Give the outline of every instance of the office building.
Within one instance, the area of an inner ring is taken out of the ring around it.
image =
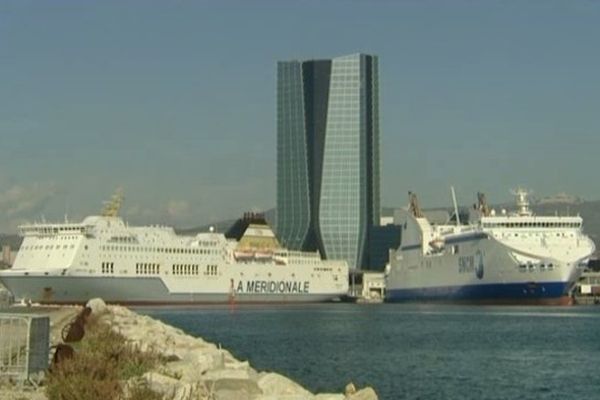
[[[380,212],[378,61],[376,55],[354,54],[325,60],[287,61],[278,63],[277,89],[277,234],[284,245],[292,249],[319,250],[326,259],[346,259],[351,268],[360,268],[369,262],[369,237],[372,226],[378,225]]]

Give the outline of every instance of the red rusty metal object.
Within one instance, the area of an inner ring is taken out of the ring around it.
[[[67,324],[62,328],[61,335],[63,342],[68,343],[78,342],[85,336],[85,326],[89,317],[93,310],[89,307],[86,307]],[[55,351],[52,362],[52,367],[59,365],[62,362],[73,357],[75,353],[74,348],[67,344],[62,343],[57,345]]]
[[[56,366],[68,359],[71,359],[75,353],[73,349],[70,345],[65,344],[61,344],[57,345],[53,358],[52,362],[52,366]]]
[[[90,307],[86,307],[68,324],[64,327],[61,333],[62,338],[65,343],[69,343],[78,342],[84,337],[85,333],[85,325],[89,316],[92,311]]]

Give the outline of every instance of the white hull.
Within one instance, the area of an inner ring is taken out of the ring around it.
[[[525,264],[519,261],[518,256],[501,243],[489,237],[481,237],[460,242],[460,254],[442,254],[431,257],[423,257],[418,254],[418,250],[405,251],[400,255],[404,258],[392,268],[387,278],[388,301],[404,301],[437,300],[511,303],[562,302],[578,278],[581,270],[578,266],[582,260],[574,260],[570,262],[537,263]]]
[[[582,231],[581,217],[535,216],[529,211],[523,192],[518,192],[520,196],[518,204],[520,211],[516,214],[496,216],[485,208],[486,213],[477,213],[468,225],[431,224],[418,209],[402,213],[399,217],[402,227],[402,246],[390,257],[390,267],[387,277],[387,301],[470,301],[480,303],[561,303],[565,301],[588,260],[595,250],[595,245]]]
[[[93,297],[102,297],[107,302],[125,304],[178,304],[243,302],[320,302],[342,297],[348,293],[348,268],[346,262],[321,260],[318,254],[275,249],[272,258],[260,257],[236,259],[237,241],[225,238],[222,234],[205,233],[192,237],[177,236],[171,228],[151,227],[128,227],[117,217],[90,217],[80,224],[67,224],[28,226],[23,229],[25,237],[12,269],[0,272],[0,282],[11,292],[17,301],[22,300],[45,303],[83,303]]]

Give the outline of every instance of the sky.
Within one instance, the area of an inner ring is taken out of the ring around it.
[[[0,232],[13,232],[22,221],[78,219],[97,212],[119,185],[126,191],[122,213],[131,223],[156,223],[192,227],[274,207],[276,200],[276,69],[277,60],[327,58],[359,52],[378,55],[380,66],[381,180],[382,206],[406,206],[408,190],[417,192],[424,207],[450,205],[450,184],[455,186],[460,204],[472,204],[477,191],[485,191],[490,203],[510,200],[509,189],[521,184],[540,196],[565,192],[591,200],[600,199],[598,164],[600,145],[600,2],[596,1],[184,1],[47,1],[5,0],[0,3]]]

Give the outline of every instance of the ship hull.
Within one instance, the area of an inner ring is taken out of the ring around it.
[[[229,291],[199,292],[170,292],[168,288],[160,278],[120,277],[87,277],[65,276],[4,276],[0,277],[0,281],[13,295],[16,300],[24,300],[44,304],[84,304],[91,298],[99,297],[112,304],[133,305],[183,305],[206,304],[245,303],[301,303],[324,302],[330,301],[345,295],[345,291],[339,291],[312,293],[236,293],[232,295]]]
[[[422,302],[479,304],[488,305],[498,304],[521,305],[568,305],[572,303],[569,294],[571,284],[567,282],[521,282],[519,283],[503,283],[457,286],[442,286],[422,288],[398,289],[390,289],[387,293],[387,301],[392,302]]]
[[[474,235],[460,242],[460,251],[455,254],[443,254],[436,256],[423,256],[419,249],[402,251],[402,260],[393,266],[387,279],[386,302],[428,302],[484,304],[515,304],[566,305],[571,304],[570,291],[581,273],[578,259],[562,262],[553,259],[552,267],[524,263],[518,260],[519,255],[499,242],[486,236]]]

